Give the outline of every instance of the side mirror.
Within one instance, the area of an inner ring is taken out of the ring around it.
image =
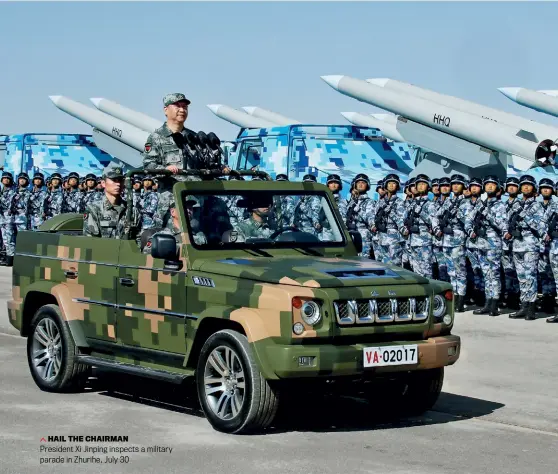
[[[165,234],[153,235],[151,246],[151,254],[153,258],[161,259],[165,260],[165,266],[167,266],[167,261],[170,265],[178,260],[177,255],[177,244],[176,239],[171,235]]]
[[[357,231],[352,231],[352,229],[349,233],[358,253],[361,253],[363,248],[362,238],[361,234]]]

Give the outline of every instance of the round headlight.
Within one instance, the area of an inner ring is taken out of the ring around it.
[[[302,305],[301,310],[301,316],[304,322],[308,325],[312,326],[316,324],[320,321],[321,317],[319,305],[313,301],[307,301]]]
[[[302,323],[298,322],[293,325],[293,332],[297,335],[301,335],[304,331],[304,326]]]
[[[443,317],[443,322],[444,324],[450,326],[452,322],[452,318],[451,315],[447,314]]]
[[[436,295],[434,296],[433,305],[433,316],[436,318],[440,318],[445,314],[446,310],[446,302],[443,296],[441,295]]]

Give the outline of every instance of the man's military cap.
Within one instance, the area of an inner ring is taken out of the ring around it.
[[[33,178],[33,180],[37,179],[41,179],[44,180],[44,176],[43,173],[37,172],[35,172]]]
[[[2,174],[2,178],[8,178],[12,180],[13,182],[13,176],[11,172],[5,171]]]
[[[396,184],[400,184],[400,179],[398,175],[394,174],[389,174],[382,180],[383,184],[383,185],[387,185],[388,182],[392,181],[398,183]]]
[[[533,186],[536,190],[537,185],[536,181],[534,177],[529,175],[522,175],[519,181],[519,186],[521,186],[524,184],[529,184]]]
[[[472,186],[478,186],[482,188],[483,184],[483,182],[480,178],[476,177],[474,177],[470,179],[470,180],[467,187],[469,188]]]
[[[122,166],[117,164],[113,162],[111,162],[104,168],[103,173],[103,178],[115,179],[116,178],[123,178],[124,174]]]
[[[431,181],[431,185],[434,186],[435,186],[439,185],[440,181],[440,179],[438,178],[433,178]]]
[[[418,174],[415,178],[415,183],[423,182],[425,183],[430,187],[431,184],[430,179],[426,174]]]
[[[455,174],[451,176],[451,184],[461,184],[466,185],[466,181],[463,175],[459,174]]]
[[[384,188],[384,184],[385,184],[384,180],[379,180],[376,185],[376,191],[378,191],[378,189],[382,189]]]
[[[276,181],[289,181],[288,176],[285,174],[278,174],[276,177]]]
[[[311,174],[305,174],[303,178],[303,182],[317,182],[317,177]]]
[[[133,184],[141,184],[142,182],[142,180],[140,176],[134,176],[133,179]]]
[[[547,178],[542,178],[539,182],[539,189],[545,187],[555,189],[555,184],[551,179]]]
[[[439,179],[439,185],[442,186],[447,186],[451,185],[451,179],[447,177],[443,177]]]
[[[201,207],[199,201],[194,196],[190,195],[188,195],[185,200],[184,202],[185,206],[200,207]],[[174,200],[172,200],[173,205],[174,204]]]
[[[505,184],[506,186],[510,185],[514,185],[519,186],[519,180],[517,177],[511,176],[506,179]]]
[[[150,175],[145,175],[142,180],[144,182],[149,180],[153,181],[153,177]]]
[[[341,185],[342,183],[340,176],[337,174],[331,174],[327,176],[326,184],[333,183],[337,183]]]
[[[410,178],[408,182],[407,183],[409,187],[414,186],[416,182],[416,178]]]
[[[79,174],[76,172],[71,172],[67,177],[68,180],[72,178],[76,178],[78,180],[80,179]]]
[[[245,181],[245,178],[241,175],[235,172],[230,172],[228,180],[230,181],[234,180],[238,180]]]
[[[56,172],[55,172],[50,176],[51,180],[56,179],[62,180],[62,177],[60,173]]]
[[[17,178],[19,179],[22,178],[27,180],[28,181],[29,181],[29,177],[27,173],[26,172],[22,172],[20,173],[19,173]]]
[[[497,177],[493,175],[488,175],[490,176],[486,176],[483,180],[483,185],[485,185],[489,183],[493,183],[497,185],[499,187],[501,187],[501,184]]]
[[[186,98],[184,94],[180,93],[171,93],[164,96],[163,101],[165,107],[180,101],[185,101],[189,105],[191,102],[187,99]]]
[[[90,173],[85,176],[84,181],[93,180],[97,181],[97,177],[92,173]]]

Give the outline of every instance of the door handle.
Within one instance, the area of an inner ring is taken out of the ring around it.
[[[64,270],[64,273],[66,277],[70,279],[74,279],[77,278],[78,274],[78,272],[71,270]]]
[[[119,278],[119,281],[121,285],[126,286],[133,286],[135,285],[135,281],[133,279],[129,278]]]

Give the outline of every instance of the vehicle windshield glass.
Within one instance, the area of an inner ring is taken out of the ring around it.
[[[335,217],[334,212],[324,192],[280,192],[247,191],[240,193],[200,193],[195,195],[187,194],[183,196],[191,242],[194,246],[206,249],[218,248],[275,247],[291,247],[342,246],[345,242],[343,233]]]

